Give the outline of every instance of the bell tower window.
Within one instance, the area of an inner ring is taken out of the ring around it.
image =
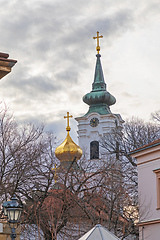
[[[97,141],[94,141],[90,142],[90,159],[99,159],[99,142]]]

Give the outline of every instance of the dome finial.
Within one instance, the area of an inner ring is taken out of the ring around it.
[[[72,118],[74,116],[70,115],[69,117],[69,112],[67,112],[67,116],[64,116],[64,118],[67,118],[67,124],[66,131],[68,131],[68,133],[71,129],[69,125],[69,118]]]
[[[98,55],[100,50],[99,42],[99,38],[103,38],[102,34],[101,36],[99,36],[99,32],[97,30],[97,37],[94,37],[92,38],[95,39],[97,38],[97,46],[96,48]]]
[[[69,132],[71,129],[69,125],[69,118],[74,117],[71,115],[69,115],[69,112],[67,112],[67,116],[64,116],[64,118],[67,118],[67,128],[66,126],[67,134],[66,138],[55,150],[55,154],[58,159],[62,162],[71,162],[76,160],[76,161],[80,159],[82,155],[82,149],[76,144],[75,144],[70,136]]]

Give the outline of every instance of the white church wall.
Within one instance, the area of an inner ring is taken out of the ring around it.
[[[97,113],[92,113],[88,115],[83,117],[76,118],[76,119],[78,123],[78,137],[79,145],[82,149],[85,154],[87,159],[90,159],[90,144],[92,141],[96,141],[100,142],[100,139],[108,133],[111,132],[112,129],[116,127],[117,123],[122,129],[122,123],[124,122],[120,116],[120,115],[111,114],[101,115]],[[99,122],[97,126],[93,127],[90,125],[90,121],[95,118],[97,118]],[[103,156],[104,158],[103,151],[103,150],[99,144],[99,158],[100,160]]]

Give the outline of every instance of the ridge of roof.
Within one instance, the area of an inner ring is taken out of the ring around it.
[[[139,152],[143,150],[148,149],[152,147],[154,147],[160,145],[160,138],[157,139],[153,141],[138,148],[134,150],[130,151],[130,154],[133,154]]]

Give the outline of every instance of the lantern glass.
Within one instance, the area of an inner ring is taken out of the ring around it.
[[[21,209],[19,208],[17,208],[15,212],[15,220],[18,221],[19,221],[21,214]]]
[[[8,217],[9,222],[10,221],[14,221],[15,219],[14,215],[15,217],[15,210],[11,208],[9,208],[7,209]]]
[[[4,215],[7,216],[7,207],[11,206],[10,205],[10,202],[12,201],[5,201],[2,206],[3,208]]]
[[[7,215],[7,211],[6,207],[3,208],[4,214],[6,217]]]
[[[8,220],[11,222],[18,222],[20,218],[21,214],[21,209],[19,208],[8,208],[7,210],[8,216]]]

